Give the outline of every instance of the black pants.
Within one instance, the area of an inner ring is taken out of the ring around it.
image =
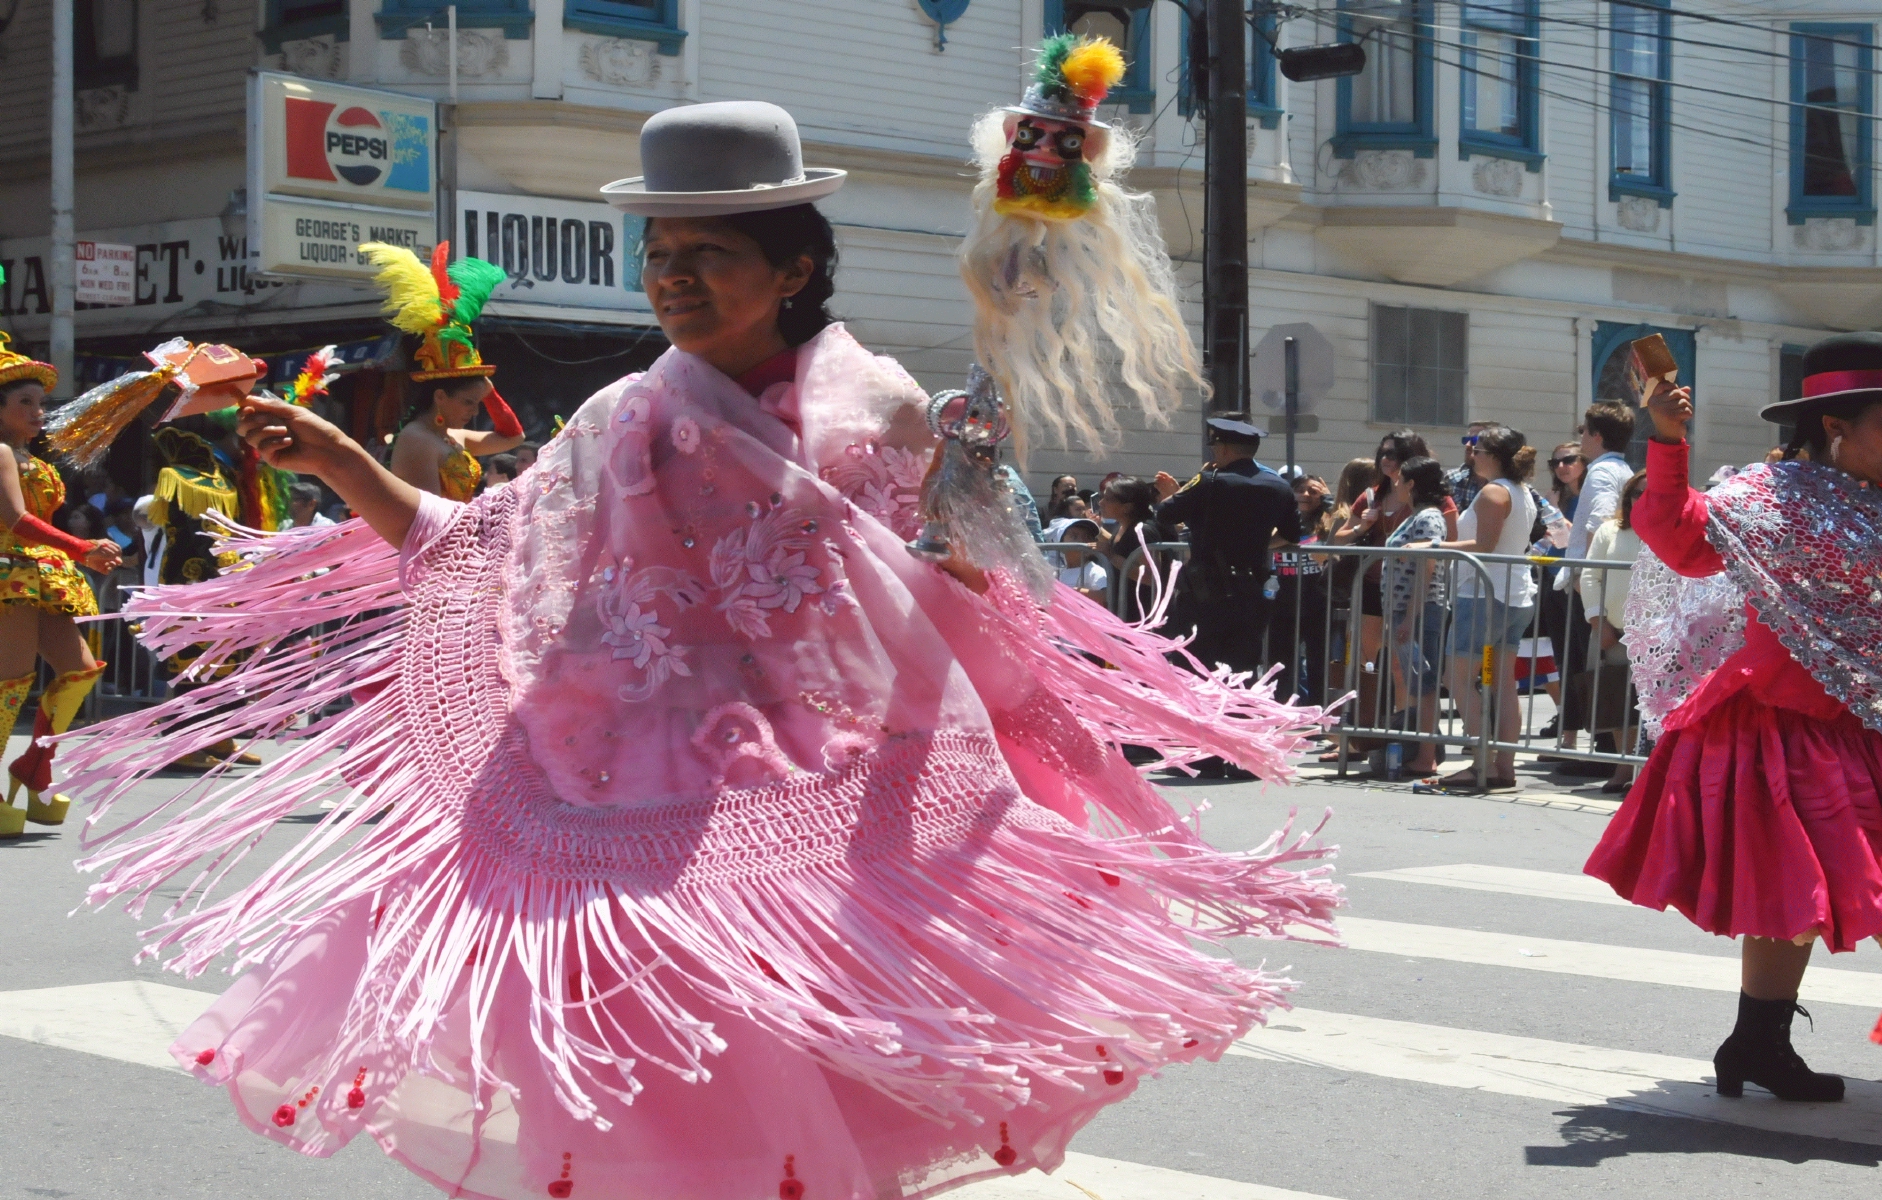
[[[1207,668],[1226,664],[1233,672],[1260,672],[1263,668],[1264,644],[1273,605],[1256,587],[1211,597],[1207,602],[1198,601],[1192,593],[1178,592],[1166,630],[1172,636],[1196,635],[1188,651]]]
[[[1282,703],[1298,696],[1308,705],[1324,704],[1324,676],[1327,660],[1327,587],[1324,574],[1281,576],[1279,590],[1272,604],[1265,661],[1281,663],[1275,695]]]

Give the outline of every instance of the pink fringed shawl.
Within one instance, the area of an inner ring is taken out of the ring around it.
[[[1321,712],[1277,705],[1268,687],[1176,669],[1168,644],[1064,590],[1044,612],[1007,579],[983,600],[903,550],[925,444],[913,381],[832,326],[803,350],[797,382],[761,405],[704,363],[676,351],[588,401],[525,477],[460,508],[401,560],[357,523],[233,541],[250,568],[208,584],[148,593],[131,610],[155,653],[203,642],[203,666],[246,654],[232,675],[76,743],[73,784],[99,801],[88,823],[94,902],[126,897],[135,910],[180,877],[185,891],[151,934],[150,952],[193,974],[222,956],[253,970],[175,1049],[189,1068],[229,1086],[256,1127],[309,1153],[328,1153],[365,1129],[424,1176],[467,1195],[533,1196],[572,1169],[633,1172],[635,1196],[768,1195],[781,1169],[819,1196],[923,1195],[990,1172],[1054,1166],[1074,1129],[1163,1063],[1219,1055],[1291,985],[1192,948],[1191,939],[1330,928],[1337,892],[1306,862],[1325,853],[1284,832],[1247,854],[1217,853],[1119,755],[1117,742],[1155,746],[1177,762],[1218,753],[1274,777]],[[118,821],[115,801],[185,749],[257,729],[298,740],[250,777],[214,773],[155,809]],[[711,1081],[723,1060],[757,1064],[831,1100],[841,1134],[784,1136]],[[217,886],[274,824],[324,799],[345,799],[276,862],[231,892]],[[318,979],[333,999],[288,1022],[271,996]],[[722,1117],[736,1147],[682,1155],[683,1131]],[[460,1100],[462,1119],[422,1115],[437,1087]],[[292,720],[350,695],[352,707],[289,734]],[[486,1126],[508,1111],[525,1132],[498,1139]]]

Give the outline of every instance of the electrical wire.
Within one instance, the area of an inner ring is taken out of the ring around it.
[[[1592,30],[1598,32],[1611,30],[1612,26],[1596,18],[1586,21],[1503,7],[1477,0],[1463,0],[1464,9],[1482,9],[1503,15]],[[1671,34],[1657,35],[1663,41],[1725,51],[1736,54],[1746,54],[1793,62],[1796,56],[1782,51],[1708,41]],[[1854,41],[1842,36],[1804,33],[1772,27],[1760,27],[1764,32],[1873,50],[1874,46],[1868,43]],[[1882,74],[1882,69],[1845,68],[1856,73],[1874,75]],[[1729,66],[1729,60],[1688,58],[1688,60]],[[1643,5],[1627,5],[1644,11],[1665,12],[1669,10]],[[1626,0],[1609,0],[1610,3],[1626,4]],[[1592,14],[1595,0],[1590,0]]]

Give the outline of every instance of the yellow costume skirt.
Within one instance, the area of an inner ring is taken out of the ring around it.
[[[30,605],[46,612],[75,616],[89,616],[98,614],[96,598],[87,580],[70,559],[59,553],[37,548],[38,554],[0,551],[0,603]]]

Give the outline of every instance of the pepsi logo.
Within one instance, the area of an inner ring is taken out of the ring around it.
[[[380,118],[374,113],[362,107],[352,106],[337,111],[329,119],[324,134],[325,155],[334,173],[355,186],[368,186],[379,180],[389,165],[390,142]]]

